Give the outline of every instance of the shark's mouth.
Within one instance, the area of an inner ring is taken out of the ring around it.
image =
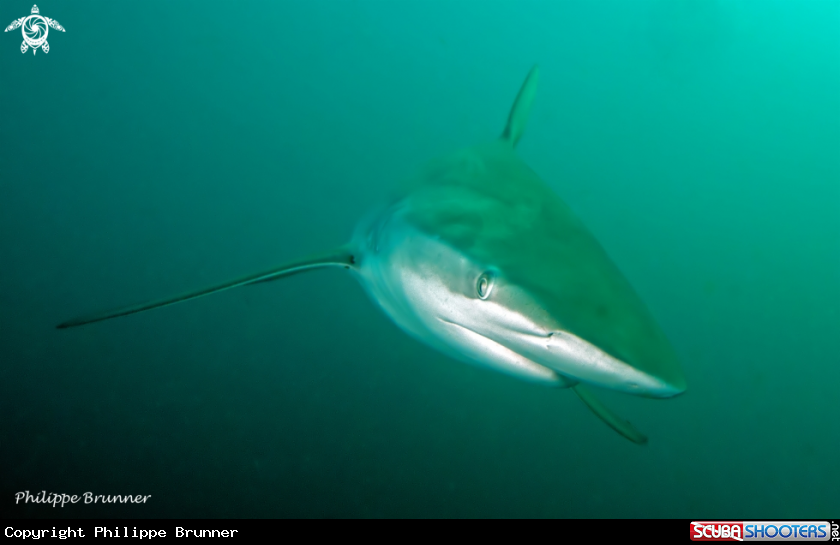
[[[515,330],[505,330],[505,337],[496,339],[464,325],[439,317],[439,321],[461,332],[461,337],[476,359],[483,360],[496,360],[498,367],[514,366],[522,370],[554,373],[560,382],[572,385],[578,381],[635,395],[654,397],[671,397],[683,391],[614,357],[592,344],[577,336],[565,331],[555,331],[544,335]]]
[[[472,363],[493,368],[497,370],[526,380],[550,384],[557,387],[567,387],[574,384],[553,370],[537,363],[516,351],[470,328],[437,316],[437,321],[445,325],[445,331],[438,332],[444,336],[443,342],[447,345],[456,345],[458,349],[451,351],[445,351],[458,359],[465,360]]]

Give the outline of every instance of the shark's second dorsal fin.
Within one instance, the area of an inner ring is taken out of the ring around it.
[[[501,136],[502,140],[509,142],[512,147],[516,146],[524,131],[535,95],[539,78],[539,67],[535,64],[528,74],[521,88],[511,109],[506,126]]]

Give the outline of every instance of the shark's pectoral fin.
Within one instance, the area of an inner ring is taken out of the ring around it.
[[[55,326],[59,329],[69,328],[152,309],[177,303],[233,288],[263,281],[273,280],[317,268],[336,266],[348,268],[354,266],[355,260],[352,252],[347,247],[341,247],[332,251],[302,258],[260,273],[253,274],[214,286],[168,298],[144,303],[116,310],[99,313],[67,321]]]
[[[525,80],[511,109],[506,126],[501,136],[502,140],[509,142],[511,146],[515,147],[522,135],[527,122],[533,101],[535,97],[539,78],[539,68],[535,65],[530,71]]]
[[[631,441],[638,444],[645,444],[648,440],[646,436],[640,432],[629,422],[623,419],[611,411],[587,389],[578,383],[577,385],[571,387],[584,403],[600,418],[608,425],[616,431]]]
[[[352,252],[345,248],[340,248],[331,252],[307,257],[281,268],[277,272],[268,274],[263,277],[258,278],[241,285],[251,285],[278,280],[287,276],[315,268],[326,267],[331,266],[349,268],[355,266],[356,260]],[[295,266],[295,263],[307,263],[306,265],[300,266]]]

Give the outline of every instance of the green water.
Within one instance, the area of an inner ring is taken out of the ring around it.
[[[840,1],[628,0],[602,1],[352,0],[217,2],[39,2],[42,15],[56,19],[67,32],[49,31],[50,52],[20,54],[21,29],[0,34],[0,517],[263,517],[837,517],[840,504]],[[74,316],[213,284],[343,243],[366,209],[432,157],[498,136],[522,79],[535,61],[543,68],[539,94],[518,153],[580,215],[645,301],[680,355],[690,388],[679,398],[653,401],[602,391],[603,400],[651,437],[645,448],[629,443],[600,422],[569,392],[546,389],[452,361],[402,334],[343,270],[324,270],[75,329],[56,331],[54,325]],[[14,505],[14,493],[21,491],[153,495],[144,505]],[[7,0],[0,3],[0,25],[28,15],[32,4]]]

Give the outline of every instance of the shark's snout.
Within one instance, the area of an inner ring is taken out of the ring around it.
[[[483,339],[480,344],[486,347],[502,347],[506,353],[515,354],[517,360],[526,360],[537,366],[554,372],[568,383],[582,382],[634,395],[658,398],[672,397],[684,392],[686,385],[681,373],[671,373],[664,377],[649,370],[658,366],[643,366],[617,358],[593,343],[568,331],[549,326],[548,320],[542,320],[523,312],[522,308],[514,309],[497,302],[482,301],[475,305],[469,305],[469,310],[437,317],[438,322],[469,332],[469,336],[474,339]],[[491,352],[500,352],[484,348],[484,358]],[[534,309],[535,305],[527,304],[523,307]],[[453,306],[447,306],[446,310],[451,311]]]
[[[556,331],[549,334],[545,346],[545,361],[553,364],[558,372],[567,374],[581,381],[637,395],[661,398],[673,397],[685,391],[685,380],[667,380],[614,357],[602,349],[571,333],[564,331]]]
[[[571,333],[562,330],[540,331],[538,327],[525,328],[519,327],[471,327],[459,324],[475,333],[514,352],[538,365],[551,370],[571,382],[582,382],[634,395],[658,398],[669,398],[683,393],[686,388],[685,380],[680,376],[666,378],[655,375],[614,357],[602,349]]]

